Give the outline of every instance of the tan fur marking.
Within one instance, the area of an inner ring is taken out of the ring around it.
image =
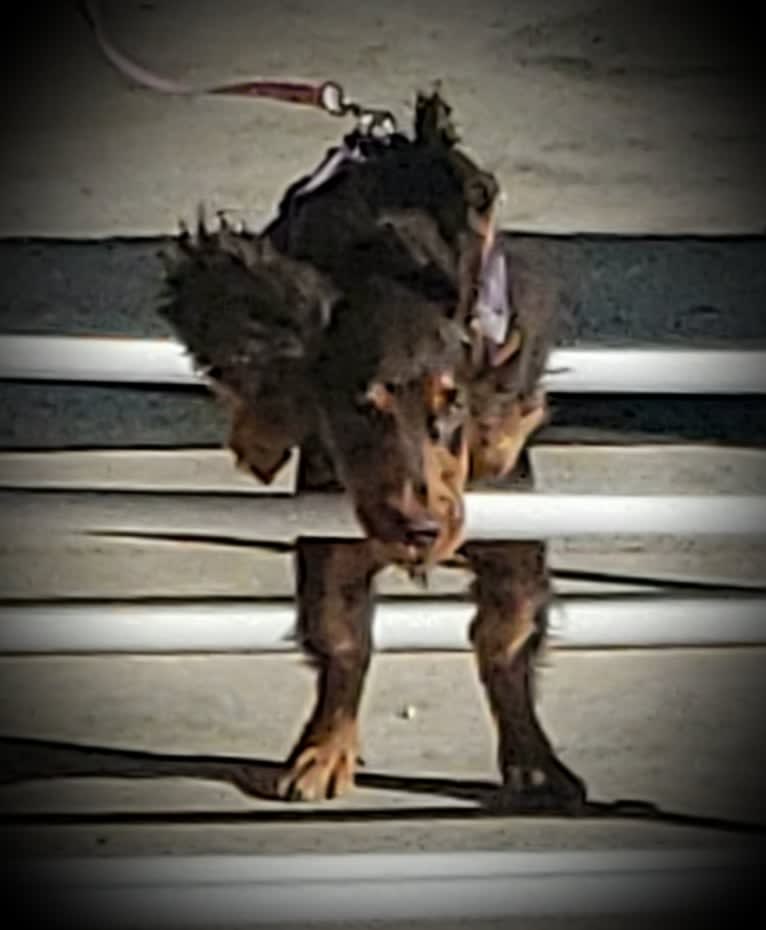
[[[356,721],[346,716],[340,716],[331,728],[309,741],[309,745],[302,749],[288,770],[278,781],[277,792],[279,797],[292,800],[317,801],[329,797],[336,797],[346,793],[352,788],[359,750],[357,726]]]

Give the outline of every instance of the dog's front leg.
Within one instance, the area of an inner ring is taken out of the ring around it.
[[[339,796],[351,788],[359,750],[357,716],[365,679],[371,656],[371,627],[374,608],[372,582],[378,567],[372,545],[365,541],[335,541],[300,539],[296,549],[296,563],[299,637],[303,648],[317,668],[317,695],[314,709],[286,764],[286,770],[278,784],[278,793],[283,799],[313,801]]]
[[[474,588],[477,610],[471,631],[479,672],[497,728],[499,766],[504,786],[499,800],[512,808],[575,812],[585,799],[585,786],[556,755],[536,713],[534,685],[537,656],[545,635],[548,590],[545,544],[536,542],[471,543],[465,549],[476,578]]]

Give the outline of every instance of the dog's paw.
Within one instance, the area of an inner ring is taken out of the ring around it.
[[[353,786],[358,754],[357,730],[355,720],[346,720],[331,730],[318,736],[308,735],[291,754],[286,771],[277,782],[277,795],[284,800],[313,802],[337,797],[348,792]]]
[[[557,814],[576,815],[583,810],[587,802],[587,790],[583,781],[554,756],[538,764],[530,765],[515,764],[506,766],[503,773],[503,784],[490,804],[493,809],[511,812],[535,812]]]

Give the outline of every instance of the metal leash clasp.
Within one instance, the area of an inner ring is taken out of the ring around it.
[[[394,134],[397,129],[396,119],[390,111],[384,109],[366,108],[355,102],[348,100],[342,87],[336,82],[328,81],[321,86],[319,92],[319,104],[329,114],[336,117],[353,116],[357,122],[357,127],[363,135],[375,135],[386,136]]]

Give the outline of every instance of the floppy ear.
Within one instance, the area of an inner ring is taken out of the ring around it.
[[[339,295],[333,283],[311,266],[279,254],[266,240],[242,230],[234,230],[223,219],[214,231],[208,230],[201,214],[194,234],[183,228],[172,254],[165,253],[166,299],[160,310],[200,368],[217,387],[216,394],[225,400],[233,422],[229,443],[240,461],[266,482],[270,481],[284,462],[291,447],[300,443],[310,426],[314,401],[310,380],[311,367],[319,352],[322,334],[328,324]]]
[[[163,253],[166,276],[165,301],[158,311],[168,321],[201,368],[216,370],[220,381],[227,376],[257,382],[282,363],[292,364],[316,354],[318,341],[341,295],[331,281],[310,264],[292,259],[276,251],[267,240],[243,230],[235,230],[222,219],[217,229],[209,232],[202,216],[193,235],[184,227],[175,241],[175,251]]]
[[[289,459],[292,449],[300,442],[308,428],[308,422],[301,419],[305,414],[305,408],[293,403],[289,397],[269,399],[254,408],[245,404],[240,396],[214,381],[211,385],[214,393],[227,411],[230,419],[230,429],[226,444],[233,454],[239,468],[254,475],[264,484],[269,485]]]

